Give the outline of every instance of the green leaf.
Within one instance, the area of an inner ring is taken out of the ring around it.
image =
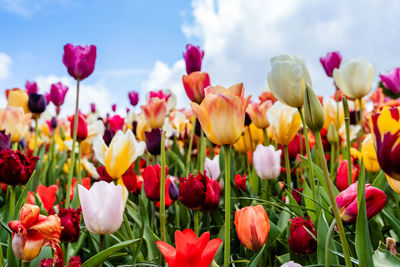
[[[264,250],[265,250],[266,245],[264,245],[254,257],[253,257],[248,265],[248,267],[257,267],[258,263],[260,260]]]
[[[326,240],[329,228],[329,226],[327,220],[326,220],[324,211],[321,211],[320,216],[318,221],[317,242],[317,255],[318,263],[320,264],[324,264],[325,262],[325,248]],[[335,254],[330,253],[329,258],[329,264],[337,264],[339,263],[338,258]],[[334,249],[334,243],[332,239],[331,240],[330,245],[330,249]]]
[[[255,169],[253,168],[251,173],[249,177],[249,183],[254,195],[257,196],[259,192],[259,179],[256,172],[255,173]]]
[[[370,241],[369,230],[368,225],[366,208],[365,191],[365,173],[364,164],[362,160],[360,169],[361,171],[359,176],[357,192],[358,202],[358,212],[356,224],[355,243],[356,251],[359,261],[359,266],[363,267],[365,266],[369,266],[373,267],[374,266],[372,258],[372,247]]]
[[[397,236],[400,236],[400,224],[399,220],[390,213],[386,210],[388,209],[383,209],[381,212],[382,215],[388,220],[390,225]]]
[[[382,248],[378,248],[375,252],[373,256],[373,263],[375,267],[391,267],[400,266],[400,260],[399,258],[395,256],[387,250]]]
[[[385,189],[388,183],[387,182],[385,173],[382,171],[381,170],[374,180],[372,184],[372,186],[380,189],[383,190]]]
[[[169,150],[168,153],[175,162],[177,162],[180,169],[182,173],[185,173],[186,171],[185,165],[179,157],[173,150]]]
[[[83,263],[81,266],[84,267],[96,266],[104,261],[114,253],[122,249],[132,245],[139,241],[141,239],[135,239],[133,240],[129,240],[115,245],[104,250],[100,252]]]

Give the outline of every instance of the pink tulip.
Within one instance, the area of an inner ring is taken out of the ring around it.
[[[212,179],[216,179],[218,178],[220,174],[219,155],[216,155],[212,160],[208,158],[205,158],[204,166],[204,170],[206,171],[207,176],[211,177]],[[223,180],[222,178],[221,180]]]
[[[335,68],[339,68],[342,58],[340,52],[328,52],[325,57],[321,57],[320,60],[321,63],[328,77],[333,77],[333,71]]]
[[[38,93],[39,89],[36,82],[26,81],[26,83],[25,87],[28,94],[29,95],[33,93]]]
[[[64,102],[66,94],[67,93],[69,88],[61,83],[62,82],[57,82],[59,83],[52,84],[49,96],[49,99],[55,106],[60,107]]]
[[[386,73],[380,75],[380,78],[384,86],[395,94],[400,93],[400,68],[396,68]]]
[[[64,45],[63,63],[67,68],[69,74],[76,80],[82,80],[86,78],[93,73],[95,65],[96,57],[96,46],[92,45],[88,46],[87,45],[83,46],[75,46],[71,44]]]
[[[276,150],[272,145],[266,146],[259,144],[253,154],[253,162],[256,172],[260,178],[269,180],[276,179],[280,174],[281,169],[280,160],[282,150]]]

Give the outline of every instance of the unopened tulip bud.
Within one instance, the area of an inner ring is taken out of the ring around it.
[[[177,200],[179,197],[179,190],[177,186],[174,181],[171,181],[170,185],[169,183],[169,189],[168,187],[170,198],[173,200]]]
[[[39,114],[43,112],[46,108],[47,104],[46,99],[44,95],[35,93],[31,93],[29,96],[28,105],[29,109],[32,113]]]
[[[324,110],[321,104],[321,103],[312,88],[307,85],[306,86],[304,98],[304,113],[306,125],[314,132],[318,132],[322,129],[325,122],[325,117]]]
[[[336,128],[334,124],[334,123],[330,122],[332,123],[329,125],[327,137],[328,138],[328,142],[332,144],[336,144],[339,140],[339,136],[338,136]]]
[[[149,153],[155,156],[160,155],[161,149],[161,141],[162,133],[161,129],[157,128],[156,128],[154,129],[153,129],[149,132],[146,131],[145,133],[146,139],[146,146]]]
[[[297,217],[290,220],[291,224],[290,231],[290,236],[288,241],[291,251],[297,254],[304,255],[312,254],[316,251],[317,247],[317,241],[313,238],[317,237],[317,233],[310,218],[306,220],[302,217]],[[310,233],[311,233],[315,236],[313,237]]]

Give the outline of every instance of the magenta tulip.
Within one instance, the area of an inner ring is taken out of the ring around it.
[[[396,68],[386,73],[380,75],[380,80],[381,78],[382,83],[385,87],[391,91],[396,94],[400,93],[400,68]]]
[[[33,93],[38,93],[39,89],[36,82],[32,82],[28,80],[27,82],[26,80],[26,84],[25,87],[28,94],[29,95]]]
[[[63,63],[67,68],[69,74],[76,80],[82,80],[86,78],[93,73],[95,65],[96,57],[96,46],[93,45],[87,46],[88,45],[82,46],[79,45],[75,46],[71,44],[64,45]]]
[[[132,106],[136,106],[137,105],[139,100],[139,96],[137,92],[136,91],[132,91],[128,93],[128,95],[130,102]]]
[[[64,102],[66,94],[67,93],[69,88],[60,82],[54,84],[53,85],[52,83],[49,98],[50,100],[55,106],[60,107]]]
[[[202,60],[204,56],[204,51],[200,49],[200,47],[199,46],[195,46],[191,44],[187,44],[186,46],[186,50],[183,54],[184,59],[186,64],[186,70],[188,75],[193,72],[197,71],[201,71]]]
[[[320,60],[321,63],[328,77],[333,77],[333,71],[335,68],[339,68],[342,58],[340,52],[328,52],[325,57],[321,57]]]

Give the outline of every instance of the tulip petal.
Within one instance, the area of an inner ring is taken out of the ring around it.
[[[107,149],[107,145],[105,143],[102,137],[103,136],[97,136],[93,144],[93,148],[96,158],[101,164],[105,165],[105,153]]]
[[[162,241],[156,241],[156,243],[159,249],[165,258],[169,266],[173,267],[177,266],[176,253],[176,249],[172,246]]]
[[[222,240],[218,238],[208,241],[207,246],[206,246],[201,257],[201,262],[202,266],[209,266],[211,263],[216,253],[222,242]]]

